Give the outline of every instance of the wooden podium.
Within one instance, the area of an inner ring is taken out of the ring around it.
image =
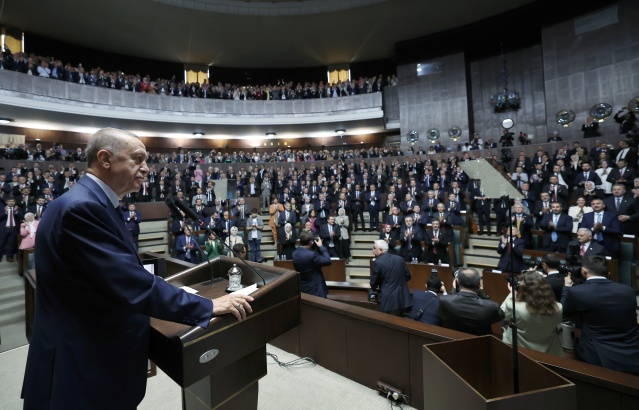
[[[215,278],[226,278],[218,283],[210,284],[211,267],[204,263],[167,278],[168,282],[178,287],[187,286],[196,290],[202,296],[213,299],[224,295],[227,284],[227,272],[235,263],[243,271],[242,282],[245,286],[257,283],[262,286],[251,295],[255,299],[251,304],[253,311],[244,322],[239,322],[231,314],[212,318],[207,329],[179,324],[155,319],[151,319],[150,358],[183,389],[183,408],[190,410],[217,409],[257,409],[258,380],[266,374],[266,343],[300,324],[300,301],[299,276],[296,272],[252,263],[252,267],[264,277],[266,284],[237,259],[222,256],[211,261]]]

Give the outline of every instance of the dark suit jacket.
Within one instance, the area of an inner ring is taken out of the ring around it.
[[[191,250],[188,259],[186,256],[187,252],[185,248],[186,247],[187,239],[186,235],[181,235],[176,238],[175,253],[175,257],[178,259],[193,263],[198,263],[197,248],[198,245],[196,239],[193,235],[190,238],[191,244],[196,246]]]
[[[523,239],[517,238],[514,239],[512,249],[508,250],[508,245],[504,246],[502,245],[500,237],[497,252],[501,255],[497,268],[503,272],[518,273],[522,271],[525,267],[523,261],[523,253],[525,249],[525,244]],[[512,254],[512,265],[511,262],[511,252]]]
[[[312,250],[305,247],[300,247],[295,250],[292,255],[294,267],[300,274],[300,291],[309,294],[325,298],[327,295],[327,289],[325,280],[320,267],[331,265],[331,261],[327,250],[323,245],[317,249]]]
[[[432,263],[436,263],[437,258],[441,263],[449,263],[448,246],[452,239],[451,231],[447,229],[440,229],[438,233],[438,244],[434,245],[433,241],[434,233],[433,229],[426,229],[424,236],[424,242],[428,247],[427,262]],[[436,248],[437,254],[433,253]]]
[[[576,356],[585,362],[616,370],[639,374],[639,331],[637,325],[636,311],[637,303],[635,292],[631,287],[604,278],[588,279],[584,284],[570,287],[565,287],[562,296],[562,301],[564,316],[572,319],[582,331],[576,347]]]
[[[440,301],[438,315],[441,318],[442,326],[446,328],[476,335],[488,335],[492,334],[491,325],[502,320],[504,315],[497,302],[490,300],[480,298],[476,293],[468,291],[461,291],[455,294],[446,295],[440,296]]]
[[[546,282],[551,286],[557,302],[561,302],[561,296],[564,285],[564,280],[565,276],[560,273],[557,272],[550,274],[545,277]]]
[[[622,182],[628,190],[632,189],[634,180],[636,176],[635,169],[627,166],[626,165],[623,175],[620,174],[620,168],[613,168],[608,175],[606,181],[612,184],[616,183],[620,179],[624,179],[626,182]]]
[[[614,254],[620,251],[619,236],[621,233],[620,223],[615,213],[605,210],[603,217],[602,224],[606,229],[602,231],[602,240],[601,244],[610,252]],[[579,228],[587,228],[592,230],[595,223],[595,212],[584,213],[582,221],[579,225]],[[596,240],[596,233],[593,231],[593,240]]]
[[[588,247],[585,251],[584,256],[594,256],[592,255],[608,256],[608,252],[604,246],[597,242],[593,240],[591,240]],[[580,256],[580,243],[576,240],[569,241],[568,248],[566,253],[566,257],[569,258],[573,255],[570,249],[575,249],[575,256]]]
[[[411,318],[416,318],[420,310],[424,310],[418,320],[421,322],[438,326],[441,324],[441,320],[437,314],[439,307],[439,299],[437,295],[428,291],[414,291],[412,295],[412,303]]]
[[[371,272],[370,285],[372,290],[380,289],[380,307],[383,312],[389,312],[410,307],[412,302],[410,293],[408,289],[407,282],[412,278],[403,259],[399,256],[385,252],[373,261]]]
[[[23,388],[24,409],[57,408],[114,409],[119,408],[135,408],[144,396],[147,375],[150,316],[189,325],[207,327],[212,313],[211,300],[187,293],[150,274],[144,269],[125,229],[121,214],[114,207],[98,184],[85,175],[72,190],[49,205],[40,223],[36,244],[36,268],[38,272],[38,287],[35,318]]]
[[[554,229],[551,229],[549,225],[554,219],[554,214],[550,213],[543,216],[540,227],[544,232],[543,241],[543,248],[548,248],[552,242],[552,233],[554,230],[557,234],[557,244],[565,250],[572,236],[573,222],[571,217],[564,213],[560,213],[558,223]]]

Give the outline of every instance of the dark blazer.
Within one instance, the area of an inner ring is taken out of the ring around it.
[[[25,409],[48,408],[84,408],[88,409],[135,408],[144,396],[147,375],[150,316],[193,326],[208,327],[213,307],[210,299],[186,293],[145,270],[125,229],[121,213],[117,211],[97,183],[85,175],[67,194],[51,203],[40,222],[36,245],[36,268],[38,272],[38,291],[36,297],[36,310],[22,394]]]
[[[602,232],[602,239],[601,243],[613,256],[620,251],[619,236],[621,233],[620,223],[615,213],[606,210],[603,215],[602,225],[606,228]],[[587,228],[592,230],[595,223],[595,212],[588,212],[583,215],[581,223],[579,224],[579,228]],[[593,240],[596,240],[596,232],[593,232]]]
[[[309,294],[325,298],[327,295],[327,289],[325,280],[320,267],[331,265],[330,257],[326,248],[322,246],[317,249],[309,249],[305,247],[300,247],[295,250],[292,255],[294,267],[300,274],[300,291]]]
[[[522,238],[514,238],[512,249],[508,250],[508,245],[503,245],[500,237],[497,252],[501,255],[497,268],[503,272],[518,273],[525,269],[523,261],[523,253],[525,249],[525,244]],[[512,254],[512,266],[511,263],[511,252]]]
[[[451,231],[447,229],[440,229],[438,233],[438,244],[434,245],[433,241],[434,233],[433,229],[426,229],[424,236],[424,241],[428,249],[426,261],[430,263],[442,262],[443,263],[449,263],[448,245],[452,239]],[[437,253],[433,252],[436,248]]]
[[[585,362],[624,372],[639,374],[639,331],[637,325],[636,311],[637,303],[635,292],[631,287],[604,278],[588,279],[584,284],[563,288],[562,301],[564,316],[572,319],[582,331],[576,347],[576,356]]]
[[[198,263],[197,246],[198,246],[196,238],[192,235],[190,239],[191,244],[196,246],[190,251],[188,259],[186,255],[187,251],[185,248],[187,241],[186,235],[181,235],[176,238],[175,253],[175,257],[178,259],[193,263]]]
[[[564,213],[559,214],[558,224],[556,225],[555,229],[551,229],[549,225],[554,219],[554,214],[550,213],[543,216],[539,227],[544,231],[543,242],[542,244],[544,249],[549,247],[552,242],[552,233],[554,230],[557,234],[557,244],[565,251],[572,236],[573,222],[571,217]]]
[[[500,321],[504,318],[504,314],[497,302],[486,299],[480,299],[476,292],[466,291],[461,291],[455,294],[446,295],[440,296],[440,301],[438,315],[440,317],[443,327],[454,330],[476,335],[488,335],[492,334],[491,325]]]
[[[595,240],[591,240],[588,247],[585,251],[584,256],[594,256],[592,255],[608,256],[608,252],[605,247],[596,241]],[[573,240],[569,242],[566,254],[567,259],[574,255],[572,255],[571,249],[575,249],[576,251],[574,256],[580,256],[580,250],[581,244],[577,240]]]
[[[405,263],[400,256],[395,255],[385,252],[373,261],[371,272],[370,285],[372,290],[380,289],[380,307],[383,312],[390,312],[407,308],[411,306],[411,296],[407,284],[411,277]]]
[[[551,286],[557,302],[561,302],[561,296],[564,285],[564,281],[565,275],[560,273],[556,272],[545,276],[546,282]]]
[[[418,320],[421,322],[438,326],[441,324],[441,320],[437,314],[439,307],[439,299],[437,295],[428,291],[414,291],[412,295],[412,303],[411,318],[416,318],[420,310],[424,310]]]
[[[622,176],[619,168],[613,168],[607,176],[606,181],[612,184],[616,183],[620,178],[626,181],[622,182],[628,190],[632,189],[634,184],[633,182],[636,176],[635,169],[630,167],[626,166]]]

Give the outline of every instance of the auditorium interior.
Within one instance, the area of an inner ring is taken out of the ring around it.
[[[2,3],[0,8],[0,200],[15,199],[22,216],[29,212],[38,220],[46,207],[85,174],[87,139],[100,128],[120,128],[137,134],[148,150],[149,173],[140,192],[127,195],[120,202],[124,213],[130,204],[140,213],[139,233],[133,239],[142,261],[150,261],[156,273],[177,286],[199,283],[211,272],[224,279],[234,262],[244,270],[243,283],[262,280],[263,313],[244,327],[234,327],[223,321],[215,332],[253,335],[263,329],[252,351],[233,349],[238,367],[259,363],[249,387],[222,398],[210,392],[209,403],[189,398],[205,389],[188,368],[176,371],[175,341],[190,346],[208,338],[197,332],[182,333],[153,321],[157,347],[151,347],[147,396],[140,409],[254,408],[259,379],[266,375],[266,345],[283,359],[309,358],[327,372],[304,375],[302,367],[291,370],[268,366],[268,375],[259,382],[259,408],[538,408],[540,405],[563,409],[636,409],[639,406],[639,375],[580,361],[573,348],[580,329],[563,327],[562,356],[520,346],[516,362],[511,347],[501,341],[506,323],[492,325],[490,335],[483,337],[382,312],[379,301],[370,295],[374,241],[382,239],[388,225],[389,251],[405,259],[410,292],[423,291],[434,270],[451,293],[458,269],[470,266],[481,273],[483,292],[500,305],[508,297],[512,273],[501,269],[502,238],[506,238],[511,217],[526,244],[521,263],[536,267],[548,253],[556,253],[567,270],[580,246],[585,215],[594,200],[608,204],[609,212],[619,192],[630,204],[624,216],[618,200],[618,230],[611,241],[602,240],[599,228],[585,229],[601,247],[611,280],[639,292],[639,3],[635,0],[557,3],[546,0],[428,2],[421,0],[110,0],[108,3],[68,0],[61,11],[59,3],[44,0]],[[20,230],[9,218],[0,233],[0,409],[23,408],[19,396],[37,295],[34,245],[24,245],[36,235],[25,221]],[[177,258],[175,244],[183,231],[164,200],[176,196],[194,208],[200,223],[192,228],[202,251],[206,251],[209,225],[217,233],[218,218],[228,213],[234,224],[241,222],[237,205],[256,212],[263,223],[258,249],[245,222],[239,224],[238,236],[246,245],[248,265],[226,251],[213,259],[201,251],[192,261]],[[329,215],[339,216],[343,207],[347,222],[332,254],[332,265],[322,268],[329,294],[325,299],[293,290],[296,272],[290,256],[299,244],[299,232],[310,229],[319,235]],[[443,249],[422,238],[415,250],[401,238],[406,224],[393,225],[394,207],[399,218],[413,215],[426,234],[438,218],[451,240]],[[555,247],[557,236],[542,222],[552,212],[549,203],[559,203],[561,214],[572,217],[565,244]],[[291,223],[296,238],[288,243],[284,208],[297,216]],[[513,215],[521,203],[531,227],[521,228]],[[359,188],[365,197],[371,190],[380,192],[377,205],[374,198],[360,206]],[[300,387],[281,390],[283,381]],[[224,378],[225,367],[210,379]],[[351,396],[350,402],[329,392]]]

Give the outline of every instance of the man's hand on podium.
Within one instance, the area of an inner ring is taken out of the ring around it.
[[[247,313],[252,313],[252,309],[249,303],[254,300],[252,296],[237,294],[230,294],[213,300],[213,315],[218,316],[229,313],[233,314],[240,322],[246,318]]]

